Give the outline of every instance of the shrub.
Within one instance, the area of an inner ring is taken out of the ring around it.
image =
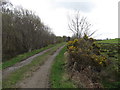
[[[120,50],[120,44],[110,44],[106,43],[102,44],[103,43],[97,43],[93,38],[89,38],[85,35],[83,38],[72,40],[74,41],[69,41],[67,44],[67,59],[66,63],[67,69],[68,69],[70,74],[70,78],[71,78],[77,81],[77,79],[79,83],[76,84],[79,86],[80,86],[80,83],[84,83],[85,85],[84,81],[86,81],[86,85],[84,86],[88,85],[89,80],[91,83],[92,81],[93,87],[97,84],[95,83],[99,83],[101,86],[99,87],[102,87],[102,84],[105,87],[118,87],[117,83],[115,82],[119,82],[120,78],[119,80],[118,78],[120,74],[120,64],[119,60]],[[88,83],[86,79],[84,79],[84,75],[88,80]],[[83,81],[81,81],[81,76],[82,78]],[[76,79],[73,78],[77,77],[76,78]],[[79,79],[77,78],[80,77]],[[101,81],[101,84],[100,83]]]
[[[97,44],[93,38],[89,38],[85,35],[84,37],[79,39],[75,39],[74,41],[69,41],[67,44],[67,48],[69,55],[68,66],[75,70],[80,71],[89,66],[95,70],[101,71],[100,70],[101,68],[107,65],[107,59],[106,57],[101,55],[100,52],[100,45]]]
[[[67,43],[67,47],[68,57],[66,65],[68,70],[69,71],[73,73],[73,71],[78,72],[84,73],[85,75],[91,79],[91,81],[96,82],[100,79],[99,76],[99,74],[97,73],[101,72],[101,70],[109,64],[108,59],[107,61],[107,57],[103,56],[100,51],[100,45],[96,43],[94,39],[93,38],[89,38],[85,35],[84,37],[79,39],[75,39],[74,41],[70,41]],[[88,69],[89,71],[91,73],[88,73]]]

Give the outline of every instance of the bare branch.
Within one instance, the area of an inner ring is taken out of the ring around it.
[[[90,32],[91,24],[88,22],[86,17],[84,17],[80,18],[79,10],[75,15],[74,19],[71,19],[71,21],[68,26],[69,27],[69,31],[70,30],[79,38],[83,37],[84,34],[88,35],[88,36],[92,36],[96,31],[95,31],[91,33]],[[91,34],[89,34],[89,33],[90,33]]]

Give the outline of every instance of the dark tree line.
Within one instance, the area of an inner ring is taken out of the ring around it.
[[[42,23],[40,18],[31,11],[24,9],[20,8],[22,9],[9,8],[8,5],[6,8],[3,4],[2,11],[2,45],[3,57],[3,61],[8,60],[10,58],[22,53],[41,48],[50,44],[54,44],[55,43],[60,42],[51,30],[48,26],[44,25],[44,23]]]

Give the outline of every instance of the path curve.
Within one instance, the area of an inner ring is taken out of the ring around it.
[[[53,62],[54,59],[60,51],[64,46],[63,46],[58,49],[56,51],[53,55],[52,54],[48,60],[46,60],[46,62],[41,66],[40,67],[37,71],[33,72],[32,76],[27,78],[26,79],[21,81],[17,84],[17,88],[49,88],[49,78],[51,66]]]

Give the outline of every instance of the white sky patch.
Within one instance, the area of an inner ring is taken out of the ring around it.
[[[100,36],[98,35],[99,36],[95,38],[117,38],[118,36],[118,1],[116,0],[117,1],[113,0],[100,0],[100,2],[96,2],[96,8],[92,11],[94,12],[89,13],[88,16],[91,20],[91,21],[94,25],[96,28],[97,30],[98,28],[97,34],[101,34]]]
[[[101,39],[110,38],[117,38],[118,36],[118,1],[120,0],[9,0],[15,5],[20,5],[24,8],[29,9],[35,11],[37,15],[39,15],[42,21],[43,22],[51,28],[52,28],[52,31],[58,36],[66,35],[67,36],[72,36],[72,32],[68,30],[68,15],[70,16],[71,13],[74,13],[74,8],[72,9],[73,6],[70,7],[72,8],[68,8],[68,7],[63,5],[57,6],[58,4],[62,2],[62,3],[67,2],[67,3],[72,2],[86,2],[91,5],[93,4],[95,6],[91,7],[93,6],[84,7],[87,9],[91,9],[89,10],[91,11],[87,12],[83,9],[85,8],[81,9],[80,11],[82,15],[86,16],[91,24],[93,24],[92,31],[97,30],[96,34],[92,37]],[[82,8],[81,6],[80,8]]]

